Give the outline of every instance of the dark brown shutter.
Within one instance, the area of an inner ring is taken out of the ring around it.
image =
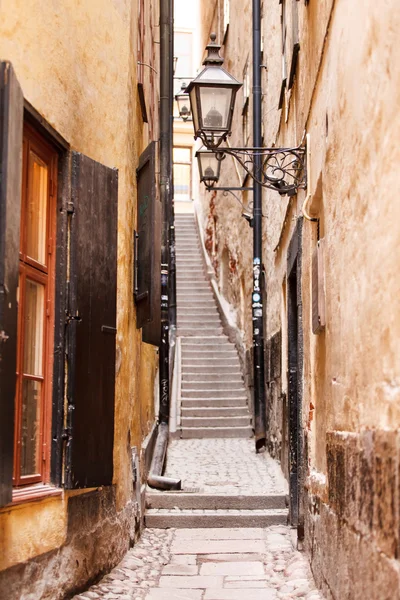
[[[16,377],[17,321],[17,296],[19,263],[22,161],[23,120],[23,95],[11,64],[7,62],[0,62],[0,69],[0,507],[12,500],[13,447],[14,427],[14,404]]]
[[[73,211],[71,220],[70,265],[70,299],[68,319],[68,393],[66,471],[65,483],[67,488],[80,488],[111,484],[113,475],[116,322],[117,242],[118,175],[115,169],[108,168],[81,154],[72,153],[72,189]]]
[[[161,242],[161,205],[156,193],[156,177],[155,173],[156,157],[156,145],[153,141],[141,155],[137,172],[137,188],[138,192],[137,215],[138,238],[136,246],[137,252],[135,259],[137,265],[136,272],[135,298],[137,309],[137,328],[142,328],[142,338],[144,342],[159,346],[161,329],[160,312]]]

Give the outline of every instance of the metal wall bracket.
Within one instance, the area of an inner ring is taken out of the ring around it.
[[[233,156],[251,178],[257,183],[263,187],[277,191],[282,195],[287,195],[292,196],[297,194],[298,189],[306,189],[307,185],[306,164],[306,145],[303,143],[295,148],[277,148],[247,147],[240,148],[223,147],[218,148],[215,152],[216,158],[221,161],[228,155]],[[256,156],[261,158],[261,166],[256,170],[255,163]],[[240,188],[229,188],[232,189],[242,189]]]

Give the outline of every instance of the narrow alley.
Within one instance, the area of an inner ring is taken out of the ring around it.
[[[35,0],[0,1],[0,600],[400,600],[400,205],[396,193],[400,186],[400,0]]]
[[[110,600],[288,600],[296,598],[303,600],[324,600],[317,590],[304,555],[297,551],[296,530],[288,526],[288,486],[279,464],[266,453],[255,454],[248,400],[248,391],[244,384],[236,349],[224,334],[221,320],[206,272],[206,266],[193,214],[176,215],[178,303],[178,333],[182,345],[181,390],[178,412],[178,439],[170,440],[165,471],[165,477],[178,477],[182,479],[182,489],[178,491],[159,491],[146,487],[145,529],[140,540],[115,569],[87,591],[75,596],[75,600],[103,599]]]

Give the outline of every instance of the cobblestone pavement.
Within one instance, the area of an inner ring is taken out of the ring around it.
[[[171,529],[167,530],[153,529],[145,530],[141,539],[112,572],[87,591],[75,596],[75,600],[276,600],[323,600],[323,596],[316,590],[305,556],[293,548],[291,529],[285,526],[274,526],[264,529]]]
[[[182,479],[183,488],[199,488],[203,492],[216,494],[245,495],[286,494],[288,490],[286,481],[283,476],[279,464],[266,453],[255,454],[254,447],[254,439],[245,439],[188,439],[174,440],[169,443],[168,450],[166,472],[166,476],[176,476]]]

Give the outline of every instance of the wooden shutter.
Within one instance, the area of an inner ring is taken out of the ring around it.
[[[118,174],[116,170],[108,168],[81,154],[72,153],[72,189],[73,211],[71,222],[70,259],[70,299],[68,319],[68,392],[66,469],[65,480],[67,488],[80,488],[111,484],[113,475],[116,319]]]
[[[156,178],[155,174],[156,158],[156,145],[153,141],[141,155],[137,172],[137,188],[138,192],[137,215],[138,238],[136,246],[137,252],[135,259],[137,266],[136,271],[135,298],[137,309],[137,328],[142,328],[142,338],[144,342],[159,346],[161,327],[160,315],[161,251],[161,205],[156,193]]]
[[[13,449],[14,425],[14,403],[16,379],[17,322],[17,297],[19,265],[22,159],[23,121],[23,95],[11,64],[7,62],[0,62],[0,69],[0,507],[12,500]]]

